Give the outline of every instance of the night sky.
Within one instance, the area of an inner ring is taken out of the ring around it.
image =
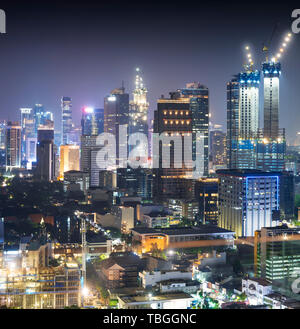
[[[60,124],[60,100],[62,96],[70,96],[73,100],[73,118],[75,123],[79,124],[81,107],[85,105],[103,107],[103,99],[113,88],[120,87],[123,79],[128,93],[132,91],[136,66],[142,68],[145,83],[149,91],[149,99],[152,112],[156,107],[156,99],[163,95],[168,96],[168,92],[185,86],[186,82],[199,81],[210,88],[210,110],[212,114],[212,123],[222,124],[226,129],[226,83],[232,76],[240,71],[245,58],[243,49],[246,44],[252,45],[255,49],[253,53],[258,68],[263,58],[262,44],[270,38],[274,25],[279,23],[272,42],[272,49],[278,49],[283,34],[289,31],[292,22],[291,13],[293,9],[300,8],[300,4],[284,1],[277,3],[269,1],[227,1],[222,2],[200,1],[162,2],[148,1],[102,1],[92,2],[88,0],[80,2],[67,1],[61,2],[52,1],[48,6],[46,1],[26,1],[19,2],[11,0],[8,2],[0,1],[0,7],[6,11],[7,23],[7,34],[0,34],[0,119],[19,120],[19,107],[32,107],[36,103],[43,103],[46,109],[54,112],[57,128]],[[286,128],[288,138],[292,142],[300,128],[300,35],[293,35],[293,40],[282,61],[280,126]]]

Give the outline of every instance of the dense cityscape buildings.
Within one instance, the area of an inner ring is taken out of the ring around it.
[[[13,122],[8,114],[0,118],[0,308],[37,309],[89,308],[108,309],[228,309],[232,308],[295,309],[300,308],[300,207],[300,148],[288,146],[285,128],[281,128],[280,109],[286,110],[288,105],[280,101],[280,90],[290,77],[280,78],[288,64],[282,64],[282,50],[273,56],[265,45],[263,62],[257,69],[250,47],[246,46],[246,60],[240,72],[229,72],[223,87],[224,111],[226,127],[212,121],[214,87],[195,70],[195,80],[181,79],[181,85],[165,83],[162,93],[171,90],[167,98],[156,90],[150,82],[150,74],[136,67],[132,76],[119,76],[123,84],[103,82],[103,97],[95,96],[96,101],[86,98],[86,103],[76,106],[78,94],[63,90],[56,98],[57,108],[53,110],[41,96],[31,103],[20,98],[21,107],[14,109],[19,119]],[[279,49],[285,49],[293,37],[287,33]],[[149,95],[153,93],[157,99],[153,106]]]

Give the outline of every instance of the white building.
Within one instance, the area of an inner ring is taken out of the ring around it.
[[[158,283],[162,281],[166,281],[168,280],[175,279],[192,280],[192,272],[171,271],[156,271],[150,272],[144,271],[139,273],[140,278],[142,282],[143,287],[146,288],[152,287],[156,285]]]
[[[268,295],[272,292],[272,287],[271,283],[261,278],[253,278],[249,279],[243,279],[242,282],[242,292],[246,294],[248,297],[250,304],[255,305],[260,305],[264,304],[264,297]]]

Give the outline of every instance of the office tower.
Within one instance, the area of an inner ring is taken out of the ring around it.
[[[49,111],[45,111],[44,106],[41,104],[35,104],[33,111],[33,115],[35,122],[35,133],[37,137],[37,135],[39,126],[42,125],[46,125],[47,123],[47,121],[53,121],[53,113]]]
[[[131,134],[139,132],[144,134],[148,136],[148,116],[149,104],[147,101],[147,90],[144,85],[142,76],[141,76],[139,68],[136,68],[135,87],[133,94],[133,99],[134,100],[130,101],[129,134]]]
[[[28,137],[26,140],[26,154],[27,168],[30,169],[32,168],[32,163],[37,161],[37,152],[36,154],[37,148],[37,138],[35,137]]]
[[[104,113],[103,109],[94,109],[89,107],[85,107],[82,111],[81,129],[82,127],[81,143],[80,170],[89,173],[90,179],[90,187],[99,186],[99,177],[100,169],[97,164],[97,154],[100,148],[98,145],[96,145],[97,136],[103,132],[104,126]]]
[[[159,150],[153,149],[153,159],[158,158],[159,162],[159,168],[154,168],[154,197],[158,200],[172,198],[186,198],[189,192],[192,196],[192,169],[186,168],[183,162],[183,147],[181,147],[182,154],[181,159],[177,159],[177,161],[182,161],[182,165],[175,163],[174,144],[171,145],[171,141],[165,145],[170,146],[170,168],[162,168],[163,163],[162,154],[162,148],[159,146]],[[162,134],[171,139],[175,134],[181,136],[192,132],[191,121],[190,100],[187,98],[180,98],[179,93],[170,93],[170,98],[160,98],[157,102],[157,109],[154,113],[154,133],[158,134]]]
[[[6,163],[6,155],[5,157],[6,151],[6,129],[7,125],[6,121],[1,121],[0,124],[0,167],[5,167]]]
[[[284,225],[273,227],[264,227],[255,232],[254,245],[254,257],[255,275],[266,279],[270,281],[277,280],[285,280],[289,278],[299,278],[300,260],[300,237],[299,228],[289,228],[285,223]]]
[[[81,126],[78,126],[72,125],[71,131],[69,135],[70,140],[70,144],[76,145],[80,145],[80,138],[82,131],[82,130]]]
[[[202,85],[198,82],[194,82],[192,83],[187,83],[185,88],[178,90],[183,98],[189,98],[190,102],[191,118],[192,130],[193,142],[193,146],[192,150],[195,157],[195,159],[199,158],[203,165],[203,175],[208,176],[209,150],[208,148],[209,140],[209,91],[206,86]],[[199,133],[203,134],[204,149],[200,150],[200,154],[196,149],[196,140],[195,133]]]
[[[35,134],[35,121],[33,116],[33,112],[31,108],[20,108],[21,116],[21,125],[22,133],[21,131],[22,145],[22,162],[26,163],[31,162],[32,162],[32,159],[29,159],[28,156],[29,151],[27,150],[28,140],[36,137]]]
[[[169,139],[162,145],[158,146],[156,151],[153,144],[153,159],[158,162],[159,168],[154,169],[155,174],[154,193],[157,198],[168,198],[187,199],[193,195],[193,179],[196,173],[195,168],[191,168],[189,161],[194,160],[197,168],[200,169],[199,176],[204,176],[208,175],[208,122],[209,118],[208,107],[208,89],[204,86],[197,83],[189,83],[185,88],[170,93],[170,98],[162,98],[158,100],[157,109],[154,113],[154,133],[160,134],[160,138]],[[164,147],[170,147],[171,156],[169,168],[163,168],[165,161],[162,156]],[[174,135],[181,140],[181,147],[182,157],[174,153]],[[186,139],[190,138],[192,145],[188,145],[183,139],[184,135]],[[184,153],[190,154],[190,159],[184,159]],[[201,146],[196,149],[196,137],[197,143]],[[196,135],[197,132],[201,135]]]
[[[21,166],[21,127],[19,123],[20,122],[10,122],[10,120],[7,124],[6,133],[6,170],[9,171],[14,168],[20,168]]]
[[[203,178],[195,183],[195,199],[197,199],[199,212],[197,217],[197,221],[203,224],[210,224],[217,225],[218,221],[218,185],[219,181],[218,178]]]
[[[129,94],[125,93],[125,89],[126,88],[123,87],[112,90],[110,95],[105,97],[104,102],[104,132],[110,133],[116,136],[116,149],[117,165],[119,158],[119,150],[122,146],[125,148],[127,144],[124,138],[119,142],[119,128],[121,125],[126,126],[128,130],[129,118]]]
[[[256,146],[257,134],[259,126],[259,94],[260,72],[249,69],[235,76],[227,85],[227,150],[228,168],[233,169],[256,169],[257,164],[256,153]]]
[[[60,148],[60,166],[59,175],[60,179],[64,179],[64,173],[68,171],[74,170],[79,171],[79,146],[77,145],[61,145]]]
[[[227,162],[226,157],[226,135],[223,131],[217,130],[212,130],[214,131],[210,131],[210,155],[211,153],[213,167],[216,169],[225,169],[226,167]]]
[[[54,123],[49,121],[47,125],[40,125],[38,129],[37,150],[37,162],[36,175],[38,179],[43,180],[50,181],[54,180],[55,176],[55,162],[54,139]]]
[[[61,101],[62,117],[62,123],[61,144],[66,145],[66,144],[70,144],[69,135],[71,131],[72,125],[72,102],[70,97],[62,97]]]
[[[284,159],[286,146],[285,137],[285,129],[279,129],[279,92],[281,69],[281,65],[279,62],[267,61],[262,64],[264,84],[264,128],[260,131],[257,148],[258,160],[257,168],[266,171],[283,171],[285,166]]]
[[[94,135],[98,136],[99,134],[103,133],[104,129],[104,110],[102,109],[96,109],[89,107],[84,107],[82,111],[81,127],[82,131],[81,130],[82,135]]]
[[[256,170],[218,170],[217,175],[219,179],[219,209],[218,226],[235,231],[236,235],[240,237],[254,236],[254,232],[264,227],[272,227],[276,226],[280,218],[279,206],[280,194],[280,173],[269,173]]]
[[[120,191],[123,191],[127,194],[131,196],[136,196],[140,197],[144,199],[151,200],[152,196],[152,192],[153,176],[151,169],[143,168],[137,168],[135,169],[127,167],[129,168],[117,168],[117,186]]]
[[[283,171],[280,177],[280,206],[281,218],[285,220],[290,221],[294,219],[295,217],[295,213],[294,215],[295,209],[295,178],[292,172],[284,171]]]

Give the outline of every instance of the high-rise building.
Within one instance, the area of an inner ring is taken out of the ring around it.
[[[11,169],[16,168],[20,168],[21,164],[21,127],[19,123],[20,122],[9,122],[7,123],[6,132],[6,170],[10,171]]]
[[[264,85],[264,128],[260,131],[257,148],[257,168],[266,171],[283,171],[285,165],[284,160],[286,147],[285,134],[285,129],[279,129],[279,92],[281,69],[281,65],[279,62],[267,61],[262,64],[262,66]]]
[[[100,134],[104,132],[104,110],[102,109],[96,109],[89,107],[84,107],[82,110],[81,129],[83,130],[81,131],[82,135],[90,135],[88,136],[94,135],[98,136]]]
[[[40,125],[38,129],[37,150],[37,159],[36,176],[41,180],[52,181],[55,177],[55,162],[54,139],[54,125],[52,121],[48,121],[47,125]]]
[[[159,198],[163,197],[185,199],[193,196],[193,181],[195,170],[189,165],[187,165],[189,160],[194,160],[197,168],[200,168],[201,176],[208,176],[208,153],[209,105],[208,101],[209,93],[207,87],[197,83],[188,83],[185,88],[170,93],[170,98],[160,98],[158,101],[157,109],[154,113],[154,133],[158,134],[162,137],[167,136],[168,142],[164,145],[159,146],[157,151],[153,150],[153,158],[158,160],[159,168],[154,168],[155,174],[154,194]],[[181,144],[182,157],[178,158],[174,153],[174,140],[173,136],[180,136],[180,140],[182,141],[184,136],[191,138],[191,146],[190,149],[184,141]],[[163,147],[170,146],[171,155],[169,168],[164,168]],[[187,162],[184,158],[184,153],[189,153],[191,157]],[[196,147],[198,143],[201,147]]]
[[[264,172],[257,170],[218,170],[217,173],[219,180],[219,209],[218,226],[235,231],[238,237],[243,237],[254,236],[254,232],[264,227],[273,227],[277,225],[280,219],[280,213],[279,209],[280,203],[280,173],[274,173]]]
[[[207,224],[218,225],[218,185],[219,181],[218,178],[203,178],[195,183],[195,199],[197,199],[199,212],[197,217],[197,221],[203,224]]]
[[[289,278],[299,278],[300,262],[300,234],[298,228],[291,228],[284,224],[283,225],[274,227],[264,227],[255,232],[254,245],[254,263],[255,275],[266,279],[270,281],[277,280],[285,280]]]
[[[62,97],[61,101],[62,117],[62,127],[61,142],[63,145],[70,144],[69,135],[71,131],[72,127],[72,102],[70,97]]]
[[[21,116],[21,127],[22,131],[21,135],[22,141],[22,162],[25,164],[29,162],[32,162],[32,158],[28,158],[30,151],[26,148],[31,146],[29,140],[32,141],[35,137],[36,139],[35,132],[35,122],[32,109],[30,108],[20,108]]]
[[[100,169],[97,164],[97,154],[101,146],[96,145],[97,137],[99,134],[103,133],[104,125],[104,113],[103,109],[94,109],[89,107],[85,107],[82,112],[82,116],[81,125],[82,130],[81,141],[80,170],[89,173],[90,181],[89,183],[91,187],[99,186],[99,181]]]
[[[127,130],[128,129],[129,121],[129,94],[125,93],[125,88],[123,87],[112,90],[110,95],[105,97],[104,102],[104,132],[113,134],[116,138],[116,153],[117,163],[118,165],[119,153],[119,149],[122,147],[127,148],[127,140],[123,139],[119,141],[119,128],[122,124],[122,126],[127,126]],[[126,134],[128,135],[128,130]]]
[[[225,169],[226,167],[227,162],[226,157],[226,135],[223,131],[219,130],[212,130],[214,131],[210,131],[210,155],[211,153],[213,167],[217,169]]]
[[[6,129],[7,125],[6,121],[0,121],[0,167],[5,167],[6,163],[6,155],[5,157],[6,151]]]
[[[153,176],[151,169],[143,168],[117,168],[117,186],[119,190],[124,190],[127,195],[134,196],[138,196],[144,199],[151,200],[152,196],[152,192]]]
[[[259,93],[260,71],[247,70],[235,76],[227,85],[227,150],[228,168],[233,169],[256,169],[256,142],[259,125]]]
[[[147,100],[147,90],[144,85],[142,76],[141,76],[139,68],[136,68],[135,84],[135,88],[133,92],[133,99],[130,103],[130,107],[129,130],[129,134],[139,132],[144,134],[148,136],[148,116],[149,104]]]
[[[79,171],[79,145],[61,145],[60,148],[60,166],[59,175],[60,179],[64,179],[64,173],[68,171],[74,170]]]
[[[54,120],[53,115],[53,113],[49,111],[45,111],[44,106],[41,104],[35,104],[33,111],[33,115],[35,123],[35,134],[37,137],[37,132],[40,125],[44,125],[47,124],[47,121],[52,121]]]

